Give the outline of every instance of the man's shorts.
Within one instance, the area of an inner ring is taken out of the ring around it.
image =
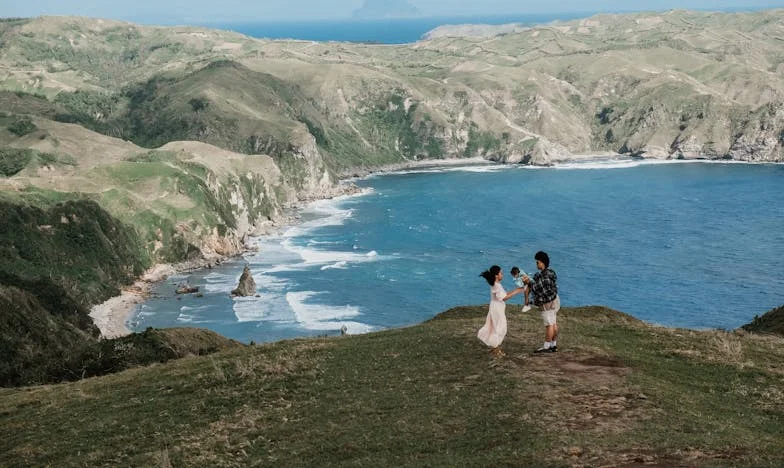
[[[542,318],[545,326],[549,326],[556,325],[557,313],[560,309],[560,299],[558,295],[554,300],[543,304],[542,306]]]

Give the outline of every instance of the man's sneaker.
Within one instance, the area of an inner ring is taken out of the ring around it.
[[[549,352],[555,353],[556,351],[557,353],[557,344],[556,346],[552,346],[549,348]]]
[[[534,350],[534,353],[544,353],[551,352],[550,349],[550,348],[541,347]]]
[[[524,305],[522,309],[522,312],[526,312],[530,311],[532,307],[529,305]]]

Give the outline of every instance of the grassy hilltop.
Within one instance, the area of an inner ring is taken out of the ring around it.
[[[780,466],[784,461],[784,402],[782,368],[784,337],[715,331],[695,331],[652,327],[621,313],[600,307],[564,308],[560,315],[562,352],[542,356],[529,353],[541,338],[541,324],[534,314],[510,313],[510,332],[503,346],[508,356],[494,360],[475,336],[486,315],[486,306],[454,308],[421,325],[358,336],[294,340],[233,350],[61,385],[0,390],[0,463],[4,466],[474,466]]]

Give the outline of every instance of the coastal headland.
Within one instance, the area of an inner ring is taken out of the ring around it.
[[[258,40],[230,32],[188,27],[153,27],[93,18],[55,17],[0,20],[0,368],[1,385],[0,402],[0,464],[5,466],[76,465],[188,466],[289,465],[401,465],[780,466],[784,452],[782,374],[781,308],[752,322],[748,331],[697,331],[654,327],[617,311],[595,306],[563,309],[563,352],[540,359],[529,354],[542,328],[533,315],[511,315],[506,359],[492,359],[474,337],[487,306],[458,307],[417,326],[357,336],[292,340],[260,346],[239,344],[208,331],[192,329],[149,330],[126,336],[125,315],[151,283],[181,268],[193,268],[243,253],[247,239],[295,221],[292,212],[301,204],[346,193],[345,179],[395,167],[475,161],[545,165],[609,154],[632,158],[703,159],[773,162],[784,161],[784,60],[781,53],[784,13],[775,10],[738,14],[678,11],[597,17],[525,28],[442,29],[421,42],[398,46]]]

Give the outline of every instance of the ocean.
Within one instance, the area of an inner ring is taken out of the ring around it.
[[[565,164],[548,168],[494,165],[417,169],[369,177],[354,182],[364,190],[360,195],[316,202],[303,209],[301,222],[276,234],[256,239],[259,251],[208,270],[178,275],[156,286],[153,297],[137,308],[129,322],[132,328],[189,326],[207,328],[243,342],[265,342],[296,337],[339,334],[344,325],[350,334],[418,324],[453,306],[488,303],[490,289],[478,273],[497,263],[507,273],[503,286],[513,288],[508,272],[514,265],[529,273],[535,272],[533,256],[539,249],[548,252],[559,279],[560,293],[564,306],[605,305],[651,323],[674,327],[734,329],[784,302],[784,165],[669,161],[607,161]],[[258,297],[230,298],[245,264],[250,267],[258,287]],[[204,297],[174,295],[175,285],[183,280],[200,287]],[[521,307],[522,298],[514,298],[509,307]]]
[[[479,24],[497,25],[515,23],[530,26],[558,21],[568,21],[589,17],[599,13],[583,11],[539,14],[530,14],[516,13],[500,15],[442,16],[415,18],[383,19],[360,19],[248,21],[217,22],[190,22],[191,25],[233,31],[252,37],[270,39],[288,39],[320,41],[358,42],[384,44],[403,44],[417,42],[428,32],[442,25]],[[751,6],[732,8],[710,8],[705,11],[739,12],[758,10],[766,7]],[[603,12],[606,13],[630,13],[631,11]]]
[[[337,20],[257,22],[203,23],[199,25],[207,27],[234,31],[251,37],[271,39],[290,39],[320,41],[358,42],[388,44],[402,44],[415,42],[421,39],[424,34],[442,25],[473,23],[497,25],[513,23],[528,25],[547,23],[557,20],[566,21],[591,16],[591,13],[580,13],[496,15],[472,17],[460,16],[366,20],[341,19]]]

